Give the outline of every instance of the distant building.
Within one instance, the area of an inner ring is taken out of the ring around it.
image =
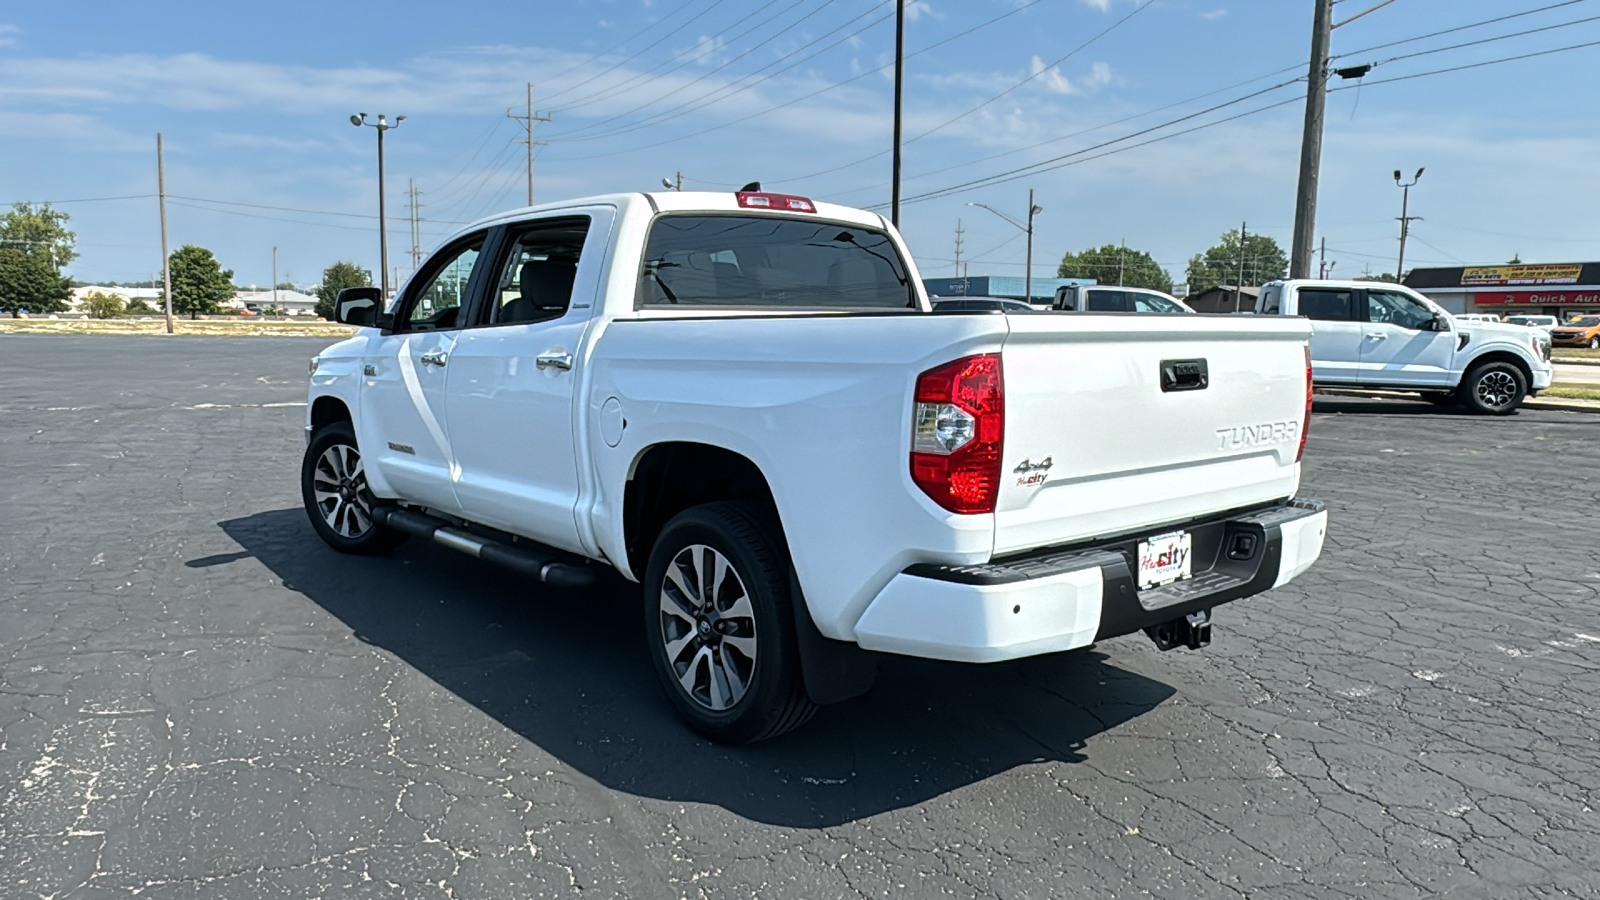
[[[1004,276],[981,275],[962,278],[923,278],[923,285],[930,296],[948,297],[971,296],[990,296],[1021,300],[1042,304],[1053,301],[1056,289],[1062,286],[1096,284],[1094,279],[1033,278],[1031,283],[1032,299],[1024,297],[1027,290],[1026,279],[1022,276]]]
[[[84,309],[89,295],[95,293],[118,296],[126,303],[136,299],[141,299],[153,305],[159,304],[163,292],[158,288],[134,288],[115,286],[85,285],[72,288],[71,295],[68,301],[69,307],[74,310]]]
[[[1600,313],[1600,262],[1500,265],[1411,269],[1402,283],[1430,298],[1448,311],[1458,313],[1533,314],[1552,315],[1563,321],[1578,313]]]
[[[1184,302],[1197,311],[1203,313],[1225,313],[1253,311],[1260,291],[1259,287],[1248,287],[1240,288],[1230,285],[1220,285],[1197,293],[1192,293],[1184,297]]]
[[[259,291],[242,291],[236,292],[233,305],[257,312],[269,307],[274,307],[291,316],[306,315],[313,315],[319,298],[296,291],[280,289],[276,291],[269,290]]]

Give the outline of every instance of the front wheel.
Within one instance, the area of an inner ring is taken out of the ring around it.
[[[1527,379],[1518,367],[1509,362],[1484,362],[1472,368],[1463,380],[1459,390],[1460,401],[1469,409],[1480,414],[1497,415],[1506,415],[1516,410],[1528,393]]]
[[[666,525],[652,550],[643,585],[647,645],[664,692],[680,716],[697,732],[719,743],[741,744],[773,737],[806,722],[817,709],[805,692],[800,665],[784,547],[746,506],[714,502],[679,513]]]
[[[325,426],[313,435],[303,460],[301,480],[303,503],[313,527],[325,542],[340,552],[367,555],[386,553],[404,541],[406,534],[380,526],[373,517],[373,499],[368,486],[363,462],[352,426],[346,421]]]
[[[1600,335],[1595,337],[1591,337],[1588,343],[1589,349],[1600,349]]]

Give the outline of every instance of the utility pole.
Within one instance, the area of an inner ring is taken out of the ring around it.
[[[1325,236],[1321,240],[1320,244],[1319,259],[1319,279],[1327,279],[1326,249],[1326,241]]]
[[[533,206],[533,184],[534,150],[535,146],[545,146],[547,142],[533,140],[533,134],[539,123],[551,121],[551,114],[537,115],[532,104],[532,86],[530,81],[527,85],[527,105],[525,114],[519,115],[509,108],[506,115],[523,126],[525,130],[525,138],[517,140],[527,145],[527,204]]]
[[[1026,265],[1027,269],[1025,280],[1025,286],[1026,302],[1031,304],[1033,300],[1031,288],[1033,233],[1033,221],[1036,214],[1043,210],[1034,204],[1034,189],[1029,190],[1029,208],[1026,227],[1027,237]]]
[[[392,124],[387,122],[384,114],[378,114],[376,122],[366,122],[366,112],[350,115],[351,124],[358,127],[365,125],[373,127],[377,130],[379,215],[380,223],[380,272],[382,296],[387,302],[390,287],[387,248],[387,238],[385,205],[383,136],[386,130],[397,128],[406,116],[398,115]]]
[[[1309,274],[1310,256],[1314,236],[1329,52],[1331,33],[1332,0],[1313,0],[1315,7],[1308,74],[1308,82],[1297,190],[1290,270],[1290,278],[1305,278]]]
[[[273,306],[274,310],[278,309],[278,297],[277,258],[277,254],[278,246],[272,247],[272,280]]]
[[[1124,286],[1125,272],[1126,242],[1124,238],[1121,243],[1121,252],[1119,258],[1119,271],[1118,286]]]
[[[902,157],[901,152],[904,44],[905,0],[897,0],[893,118],[892,184],[891,223],[898,229],[900,222]]]
[[[1424,172],[1424,168],[1419,168],[1411,182],[1402,184],[1400,170],[1394,170],[1395,184],[1403,189],[1402,214],[1399,218],[1400,224],[1399,253],[1395,275],[1396,283],[1400,282],[1404,275],[1403,266],[1405,247],[1411,221],[1421,220],[1421,217],[1409,217],[1408,212],[1408,206],[1409,188],[1417,183]]]
[[[158,132],[157,139],[158,171],[158,187],[160,214],[163,267],[163,277],[166,333],[170,334],[174,333],[171,282],[166,209],[166,198],[164,184],[164,162],[162,134]]]
[[[961,221],[959,217],[955,231],[955,242],[954,246],[955,260],[955,272],[957,280],[962,278],[962,263],[961,258],[963,249],[964,233]],[[965,285],[963,283],[962,290],[962,296],[966,293]]]
[[[1236,285],[1236,312],[1242,311],[1242,291],[1244,280],[1244,276],[1246,252],[1246,240],[1247,236],[1246,223],[1241,222],[1238,278]]]
[[[408,188],[410,229],[412,268],[413,273],[420,265],[421,258],[420,231],[420,192],[415,186],[414,179],[408,179]]]

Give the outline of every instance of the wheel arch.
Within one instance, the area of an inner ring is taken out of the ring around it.
[[[330,395],[323,395],[313,400],[309,412],[309,423],[313,433],[329,425],[341,422],[348,422],[354,424],[350,408],[341,398]]]
[[[740,502],[750,506],[780,540],[784,539],[781,520],[769,481],[756,463],[737,451],[698,442],[681,441],[660,443],[646,448],[636,459],[625,490],[623,508],[625,546],[629,571],[642,580],[654,541],[671,517],[693,506],[716,501]]]
[[[1532,390],[1533,376],[1532,368],[1525,358],[1514,352],[1507,350],[1490,350],[1480,354],[1472,359],[1463,370],[1463,382],[1477,368],[1488,363],[1501,362],[1513,364],[1522,374],[1530,390]]]

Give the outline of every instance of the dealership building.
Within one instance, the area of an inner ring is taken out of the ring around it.
[[[1433,300],[1448,311],[1458,313],[1533,314],[1552,315],[1564,322],[1573,315],[1600,313],[1600,262],[1550,264],[1477,266],[1446,268],[1416,268],[1407,273],[1404,284]]]

